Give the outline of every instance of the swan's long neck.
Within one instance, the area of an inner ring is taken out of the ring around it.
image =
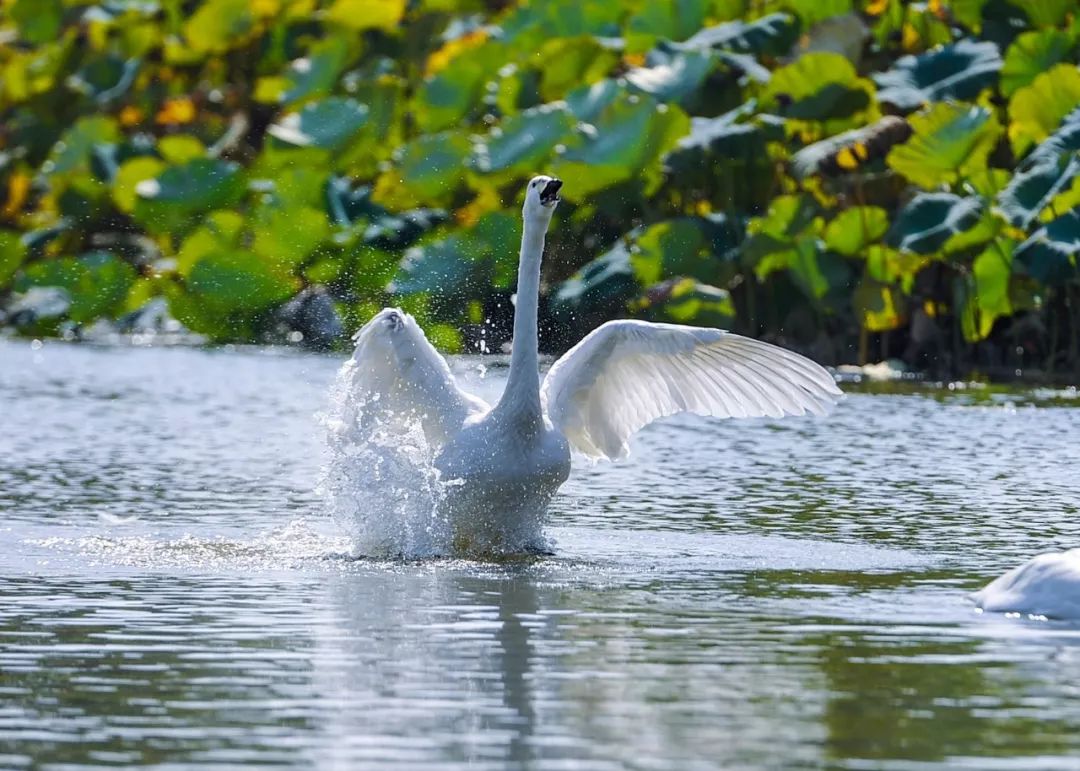
[[[542,425],[542,416],[539,389],[538,332],[538,299],[541,263],[547,224],[526,217],[524,221],[520,255],[510,370],[507,386],[496,409],[520,422],[523,428],[534,429]]]

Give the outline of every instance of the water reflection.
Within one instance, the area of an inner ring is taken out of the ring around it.
[[[578,467],[554,513],[555,558],[504,565],[350,562],[311,490],[321,460],[314,420],[338,361],[250,352],[96,350],[48,344],[39,352],[0,342],[0,740],[0,768],[150,765],[353,768],[875,768],[1075,768],[1080,746],[1080,627],[976,614],[963,594],[1032,553],[1076,544],[1080,414],[1070,394],[899,391],[889,395],[853,394],[827,421],[739,422],[668,421],[642,434],[629,463]],[[501,383],[496,373],[480,384],[493,393]],[[477,377],[472,362],[458,362],[466,378]]]

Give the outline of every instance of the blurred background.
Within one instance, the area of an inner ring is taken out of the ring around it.
[[[564,178],[563,198],[549,237],[542,293],[542,347],[556,353],[608,318],[623,316],[723,327],[782,343],[831,364],[884,361],[945,376],[1060,377],[1080,372],[1080,68],[1080,21],[1075,0],[554,0],[524,3],[432,0],[1,0],[0,13],[0,325],[5,334],[101,340],[285,343],[337,348],[377,309],[393,303],[416,315],[435,344],[447,352],[500,351],[510,336],[523,182],[539,171]]]

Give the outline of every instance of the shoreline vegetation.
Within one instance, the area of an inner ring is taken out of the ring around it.
[[[385,304],[416,314],[436,345],[447,352],[500,352],[510,338],[521,181],[542,170],[567,182],[545,254],[540,346],[560,352],[607,318],[630,317],[725,328],[792,348],[827,365],[861,367],[879,362],[945,382],[962,378],[1066,384],[1080,380],[1080,17],[1074,0],[936,0],[915,4],[892,0],[551,0],[517,4],[461,0],[9,0],[0,5],[0,322],[4,336],[148,342],[178,339],[345,348],[350,334]]]

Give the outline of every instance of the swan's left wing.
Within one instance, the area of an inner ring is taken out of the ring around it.
[[[390,427],[415,419],[421,424],[429,444],[437,450],[470,416],[488,410],[488,405],[480,399],[463,391],[458,387],[446,361],[428,341],[423,331],[411,316],[396,308],[386,308],[371,319],[355,336],[356,346],[352,357],[342,370],[341,384],[351,408],[346,418],[363,426],[376,423]]]
[[[639,429],[658,418],[684,412],[727,418],[822,414],[842,396],[831,375],[819,365],[786,349],[720,330],[628,320],[608,322],[592,332],[554,364],[543,382],[542,397],[548,417],[564,434],[573,448],[591,457],[622,458],[628,453],[628,439]]]

